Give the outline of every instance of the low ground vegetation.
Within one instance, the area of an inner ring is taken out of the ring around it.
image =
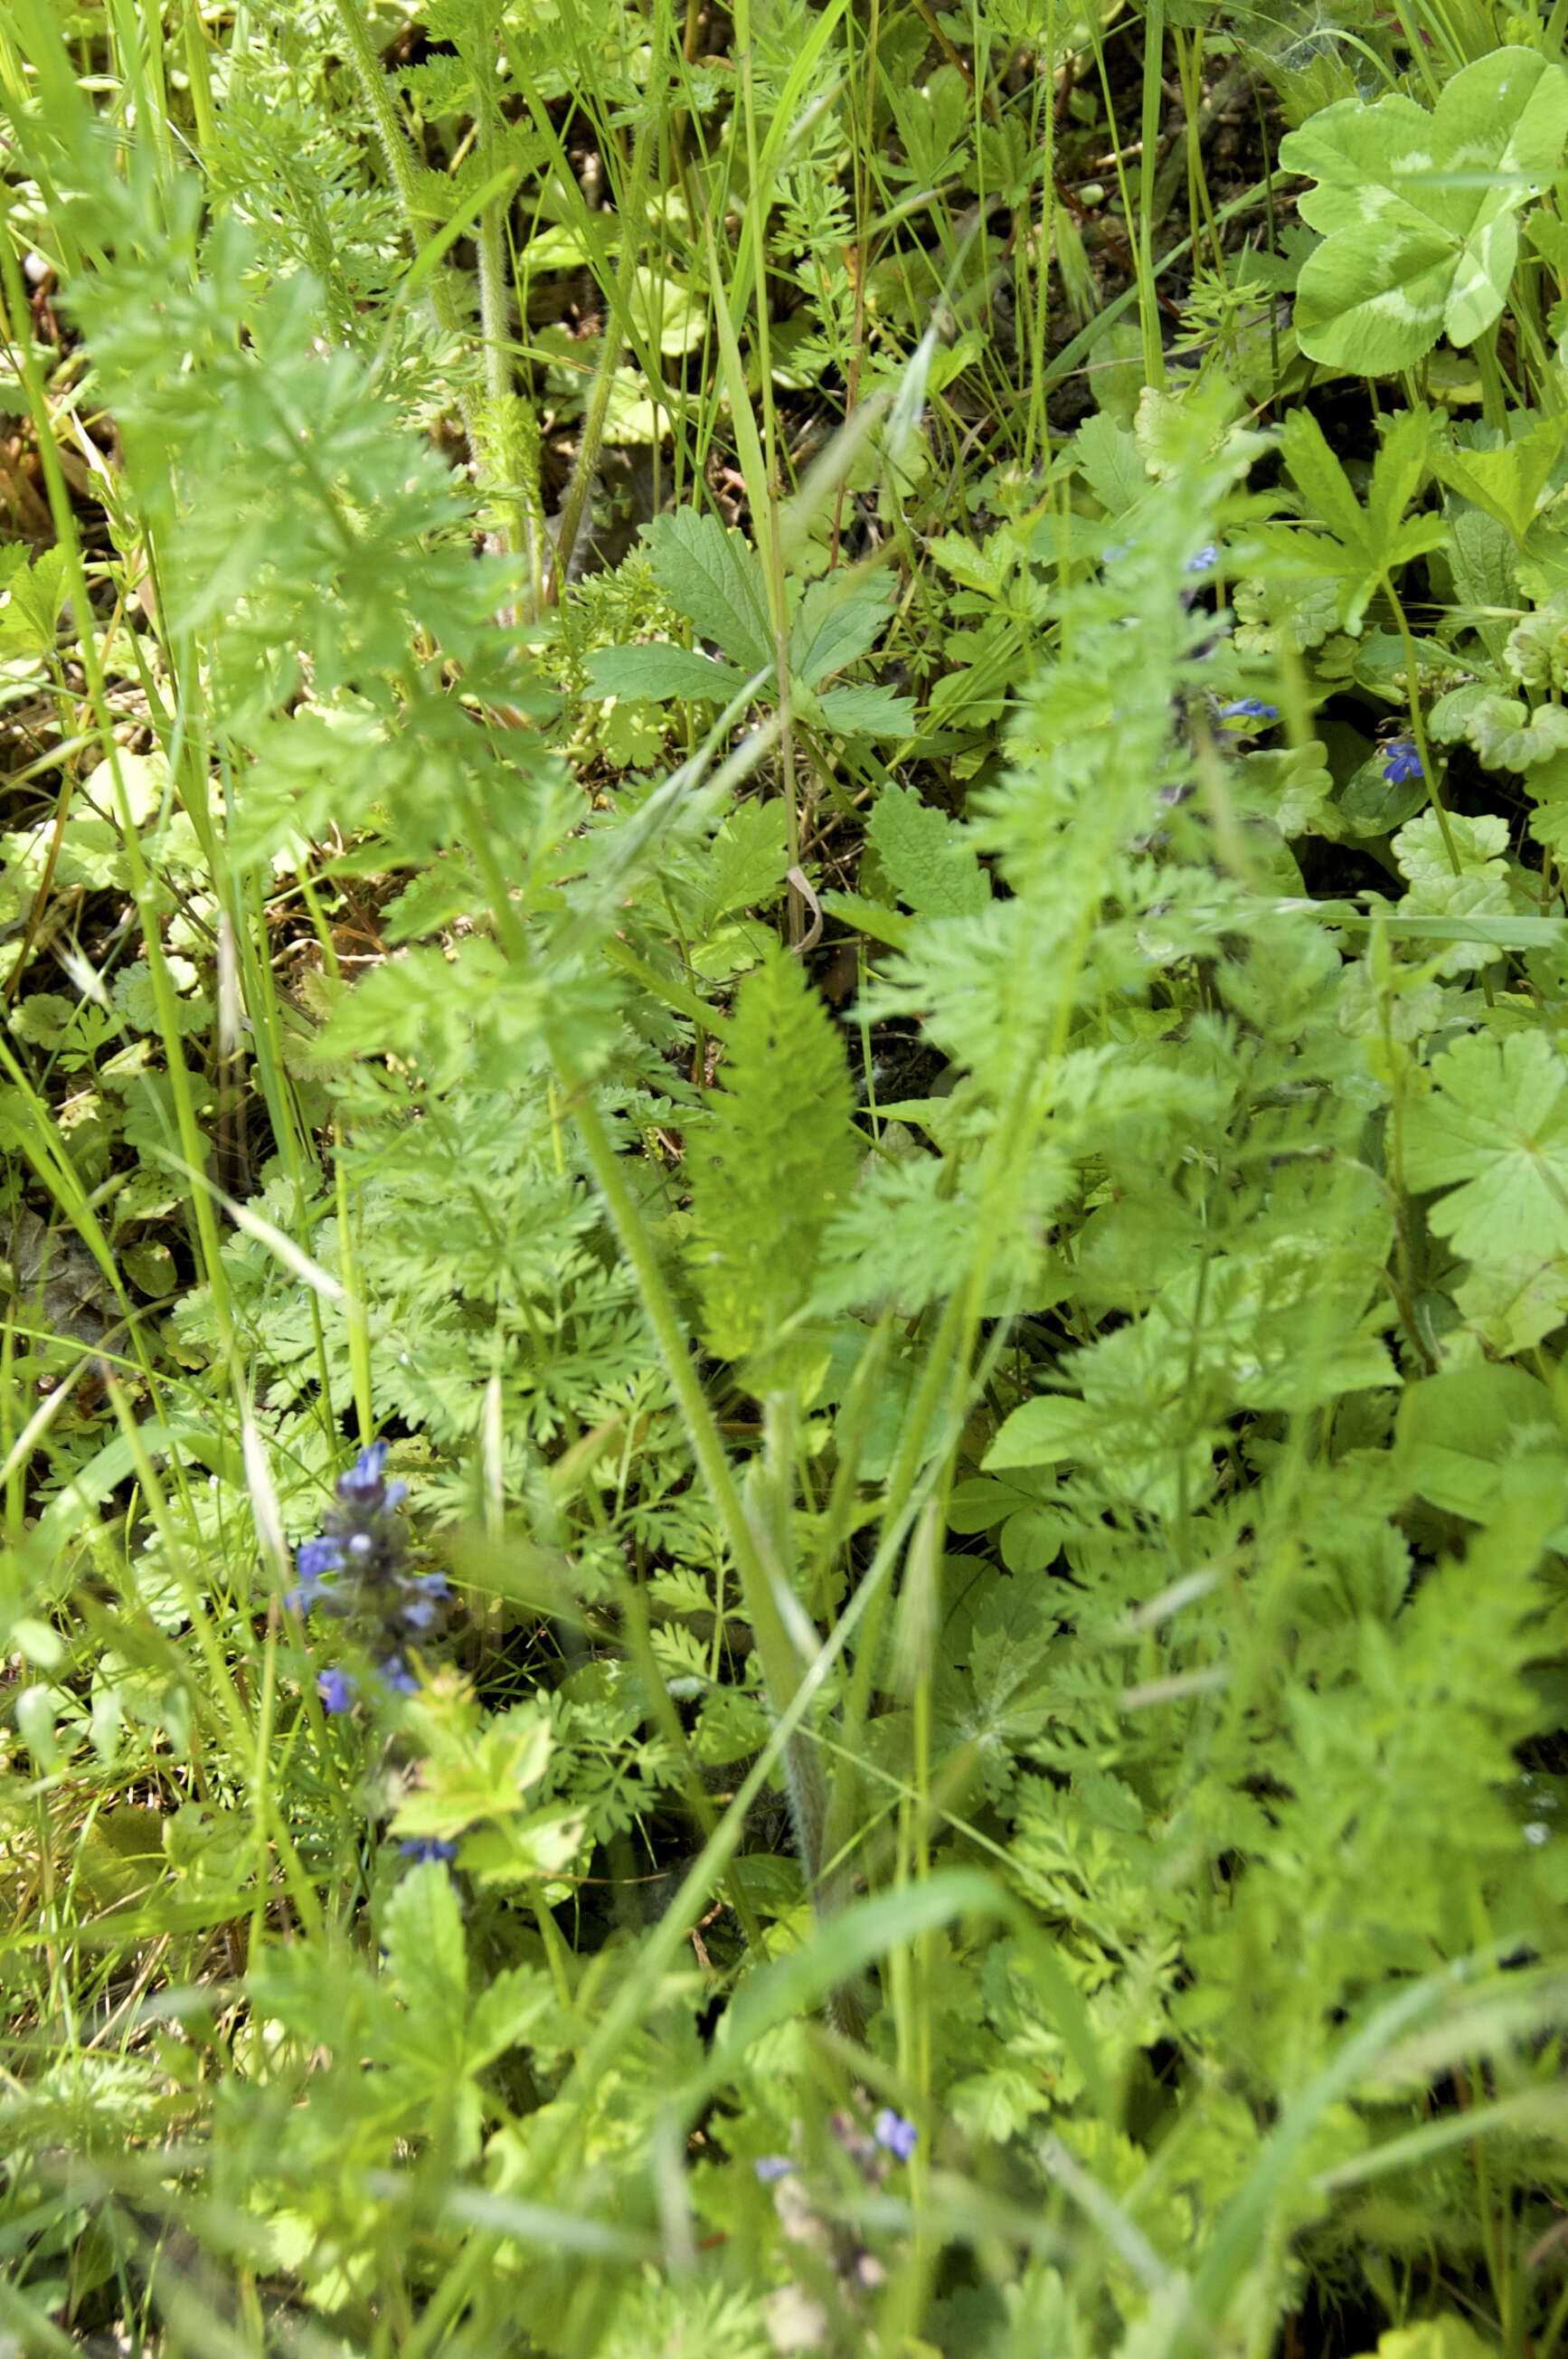
[[[326,0],[14,0],[0,30],[8,233],[0,243],[3,1336],[0,1356],[0,2350],[29,2354],[900,2359],[1558,2358],[1568,2321],[1568,75],[1566,8],[1039,5]]]

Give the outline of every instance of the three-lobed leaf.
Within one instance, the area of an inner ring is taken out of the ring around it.
[[[1318,182],[1299,201],[1302,216],[1325,240],[1301,267],[1294,327],[1302,352],[1322,364],[1375,376],[1414,366],[1444,332],[1455,345],[1469,345],[1498,319],[1518,255],[1517,212],[1558,166],[1568,130],[1568,72],[1530,49],[1503,48],[1465,68],[1445,85],[1432,114],[1402,93],[1390,93],[1370,107],[1347,98],[1320,112],[1280,143],[1280,165]]]

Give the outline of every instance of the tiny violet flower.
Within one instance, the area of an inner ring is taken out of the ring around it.
[[[1278,708],[1253,697],[1248,697],[1220,707],[1220,718],[1229,720],[1265,720],[1272,722],[1278,719]]]
[[[758,2158],[752,2165],[757,2180],[765,2185],[775,2183],[789,2174],[794,2168],[793,2160],[788,2156],[771,2155]]]
[[[1202,573],[1211,570],[1217,561],[1218,552],[1217,545],[1207,544],[1201,549],[1184,565],[1184,572],[1188,575]]]
[[[1390,786],[1421,780],[1424,776],[1418,749],[1412,738],[1402,736],[1390,740],[1382,749],[1382,767],[1385,779]]]
[[[330,1715],[349,1712],[354,1700],[354,1681],[337,1667],[319,1671],[318,1678],[318,1692],[324,1709]]]
[[[908,2162],[918,2142],[918,2130],[914,2123],[901,2116],[892,2107],[884,2107],[878,2113],[873,2126],[873,2134],[878,2143],[902,2162]]]
[[[456,1859],[458,1848],[456,1842],[437,1838],[402,1840],[398,1846],[400,1854],[416,1864],[431,1863],[449,1863]]]
[[[381,1663],[378,1668],[380,1678],[395,1692],[406,1696],[418,1694],[420,1683],[403,1663],[399,1656],[392,1656]]]

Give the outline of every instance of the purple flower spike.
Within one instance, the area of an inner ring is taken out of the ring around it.
[[[758,2158],[752,2166],[757,2180],[765,2185],[775,2183],[788,2174],[795,2167],[788,2156],[772,2155]]]
[[[406,1696],[418,1694],[419,1682],[406,1668],[397,1655],[387,1658],[378,1666],[380,1677],[395,1692]]]
[[[354,1681],[340,1669],[331,1668],[318,1673],[318,1691],[324,1709],[330,1715],[349,1712],[354,1700]]]
[[[1382,768],[1386,781],[1392,786],[1422,779],[1424,775],[1418,749],[1412,737],[1403,736],[1390,740],[1382,750]]]
[[[900,2162],[907,2162],[914,2151],[918,2139],[918,2130],[914,2123],[901,2116],[892,2107],[884,2107],[879,2113],[872,2126],[875,2139]]]
[[[458,1847],[455,1842],[434,1838],[403,1840],[398,1846],[400,1854],[418,1864],[433,1862],[449,1863],[456,1859]]]

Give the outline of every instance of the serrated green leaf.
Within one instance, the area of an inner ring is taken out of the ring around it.
[[[1524,771],[1568,751],[1568,709],[1546,702],[1531,712],[1523,701],[1480,683],[1454,690],[1437,701],[1430,715],[1432,733],[1439,742],[1451,742],[1463,734],[1487,767]]]
[[[749,675],[774,663],[775,650],[761,564],[738,530],[726,529],[715,517],[684,507],[654,518],[643,530],[653,577],[668,600],[692,622],[700,636],[715,643]]]
[[[798,962],[776,946],[741,985],[720,1087],[708,1097],[707,1115],[687,1125],[687,1167],[694,1229],[689,1256],[703,1304],[703,1330],[711,1351],[736,1359],[767,1350],[807,1298],[822,1232],[853,1189],[860,1157],[852,1121],[853,1103],[842,1048],[824,1003],[809,987]]]
[[[788,863],[784,804],[777,799],[763,802],[752,800],[737,806],[713,840],[701,873],[701,928],[706,932],[722,916],[736,910],[755,908],[769,900],[784,882]]]
[[[1517,544],[1521,547],[1563,449],[1565,427],[1557,418],[1541,418],[1524,434],[1495,450],[1456,450],[1437,444],[1431,451],[1432,467],[1444,484],[1504,526]]]
[[[1551,1395],[1536,1378],[1517,1368],[1485,1364],[1429,1378],[1408,1387],[1400,1408],[1398,1433],[1411,1487],[1441,1509],[1477,1522],[1486,1521],[1499,1501],[1506,1464],[1534,1440],[1562,1441]]]
[[[984,908],[991,898],[989,876],[981,867],[963,829],[945,814],[924,804],[918,795],[892,780],[883,786],[866,833],[890,882],[906,907],[922,916],[970,915]]]
[[[1482,1261],[1530,1253],[1549,1256],[1568,1252],[1568,1065],[1541,1033],[1519,1031],[1500,1039],[1489,1033],[1466,1036],[1433,1062],[1431,1094],[1416,1099],[1406,1114],[1403,1178],[1412,1190],[1448,1190],[1428,1209],[1428,1224],[1468,1260]]]
[[[747,675],[734,667],[675,645],[661,643],[605,649],[589,658],[587,668],[594,694],[626,698],[645,697],[658,701],[676,697],[725,703],[744,686]]]
[[[914,735],[917,726],[917,712],[913,701],[884,687],[869,684],[849,683],[821,690],[814,699],[823,723],[837,734],[900,740]]]
[[[410,2027],[416,2030],[419,2048],[449,2055],[456,2067],[462,2056],[468,2000],[467,1959],[460,1912],[450,1877],[443,1864],[432,1862],[416,1865],[401,1881],[386,1904],[382,1923],[390,1979],[408,2007]]]
[[[801,599],[791,630],[790,657],[793,674],[808,688],[818,689],[823,681],[869,652],[886,627],[892,592],[884,583],[829,573],[808,584]]]

